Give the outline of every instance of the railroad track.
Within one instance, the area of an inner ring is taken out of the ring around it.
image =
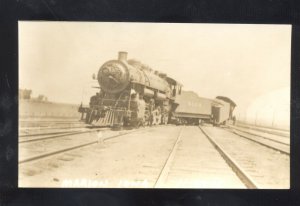
[[[257,184],[235,160],[209,135],[208,134],[202,127],[199,127],[199,128],[202,132],[208,139],[211,143],[216,149],[220,154],[226,162],[232,169],[248,189],[256,189],[258,188]]]
[[[21,146],[20,151],[24,151],[24,155],[20,154],[21,159],[19,159],[19,164],[29,163],[30,162],[47,158],[70,151],[82,148],[88,146],[96,144],[100,142],[126,135],[132,133],[142,130],[141,129],[137,130],[132,130],[124,132],[124,131],[118,134],[114,134],[103,138],[101,137],[97,137],[98,134],[90,135],[92,133],[100,132],[109,129],[94,129],[89,131],[69,132],[60,134],[47,136],[24,140],[19,141],[19,146]],[[57,137],[59,141],[53,142]],[[64,146],[71,144],[73,146]],[[83,137],[84,134],[88,136]],[[62,147],[58,149],[55,147]],[[79,143],[73,143],[77,141]],[[44,141],[49,141],[48,143]]]
[[[204,182],[211,187],[219,188],[219,182],[223,180],[230,189],[229,185],[234,188],[257,188],[254,182],[238,164],[224,151],[202,130],[198,130],[194,131],[196,128],[192,127],[194,135],[189,138],[193,138],[192,142],[190,142],[187,131],[189,127],[182,127],[172,148],[163,166],[153,187],[156,188],[165,188],[170,186],[170,182],[167,181],[173,176],[173,180],[180,182],[180,179],[185,178],[192,178],[191,181],[200,182],[198,183]],[[194,153],[189,154],[185,157],[191,157],[189,164],[185,163],[183,155],[192,148],[188,148],[191,146],[195,149],[196,144],[200,151],[193,151]],[[181,185],[184,187],[189,187],[189,185],[194,185],[191,187],[197,187],[197,185],[191,184],[188,182]],[[197,143],[204,143],[201,146],[207,147],[204,151]],[[212,161],[216,160],[212,165],[207,155],[208,152]],[[196,154],[201,154],[202,158],[198,159]],[[198,177],[193,176],[194,173],[199,173]],[[215,174],[215,177],[206,177],[212,175],[210,174]],[[215,152],[215,147],[219,151]],[[206,137],[209,140],[205,140]],[[177,176],[177,178],[173,175]]]
[[[41,123],[50,124],[48,123],[53,124],[51,123],[60,124],[68,124],[77,123],[80,121],[76,120],[70,120],[72,121],[66,120],[21,120],[18,122],[23,123],[30,123],[37,124],[35,123],[43,124]]]
[[[33,130],[38,130],[49,129],[53,129],[68,128],[81,127],[85,125],[84,123],[71,123],[67,124],[46,124],[40,125],[42,124],[36,125],[38,124],[30,126],[19,125],[20,130],[28,131]]]
[[[264,134],[264,133],[246,130],[238,127],[229,126],[226,130],[238,136],[239,137],[247,139],[261,145],[273,150],[274,150],[286,155],[290,155],[290,142],[289,138],[272,134]]]
[[[174,160],[176,151],[178,146],[178,144],[180,141],[181,136],[183,128],[181,128],[177,138],[168,157],[165,162],[161,171],[154,185],[154,188],[158,188],[162,187],[167,178],[169,172],[171,167],[172,161]]]
[[[45,126],[41,127],[42,126],[28,127],[24,127],[20,126],[19,129],[20,131],[25,132],[36,131],[40,130],[55,129],[61,129],[76,128],[80,128],[85,127],[85,124],[81,123],[80,123],[77,125],[60,126],[54,126],[54,127],[50,125]]]
[[[20,138],[34,136],[43,136],[57,133],[58,134],[64,132],[68,132],[76,130],[82,130],[87,129],[86,125],[82,125],[83,126],[60,127],[56,127],[38,128],[19,128],[19,136]]]
[[[289,188],[289,156],[278,152],[272,148],[260,147],[254,141],[243,138],[236,139],[236,135],[226,130],[213,127],[199,127],[200,129],[207,137],[220,153],[225,160],[247,186],[249,188]]]
[[[249,134],[255,135],[256,136],[260,136],[270,140],[272,140],[276,142],[285,143],[289,143],[290,135],[282,134],[266,132],[261,130],[258,131],[258,130],[252,128],[240,127],[241,126],[228,125],[227,127]]]
[[[76,122],[75,120],[69,121],[53,120],[49,121],[43,120],[19,120],[19,124],[20,130],[25,130],[44,129],[59,128],[74,127],[83,126],[84,124],[84,123],[77,120]]]
[[[85,168],[90,168],[91,173],[98,173],[97,179],[108,179],[114,185],[120,188],[120,185],[113,182],[115,178],[125,179],[133,182],[148,179],[151,187],[158,188],[280,188],[289,188],[289,156],[259,146],[253,142],[243,138],[238,138],[228,131],[219,128],[204,126],[200,128],[193,126],[171,127],[166,130],[154,127],[150,127],[118,133],[111,131],[100,132],[98,137],[97,131],[81,134],[67,135],[61,138],[29,142],[25,144],[20,144],[21,157],[19,164],[24,174],[30,176],[58,167],[57,159],[70,162],[76,156],[83,157],[73,163],[66,174],[71,173],[80,177],[85,172],[82,168],[79,172],[71,170],[79,162]],[[147,132],[130,135],[126,139],[122,138],[117,141],[110,141],[110,145],[103,150],[94,150],[92,145],[115,138],[143,130]],[[96,157],[102,159],[103,161],[91,165],[89,162]],[[61,180],[65,178],[64,174],[58,173],[52,176]],[[86,148],[84,155],[77,150],[81,148]],[[168,135],[164,135],[164,131],[168,131]],[[44,179],[43,175],[36,178]],[[134,146],[138,150],[132,151]],[[157,152],[151,153],[154,149]],[[110,162],[114,162],[113,167]],[[101,176],[98,175],[101,170]],[[141,138],[140,136],[146,134]]]
[[[33,142],[45,140],[58,138],[62,137],[75,135],[89,133],[97,131],[102,131],[107,129],[89,129],[87,130],[76,130],[66,131],[54,132],[42,133],[38,133],[29,135],[20,135],[19,138],[19,144]]]
[[[180,131],[172,148],[169,155],[162,168],[154,185],[154,188],[167,188],[170,184],[170,177],[174,181],[179,181],[186,174],[189,176],[196,172],[204,176],[200,178],[200,183],[204,181],[209,181],[205,177],[206,174],[211,181],[219,181],[223,179],[228,179],[228,185],[232,185],[231,187],[243,188],[242,185],[246,188],[252,189],[261,188],[289,188],[289,156],[282,155],[281,153],[273,153],[273,151],[262,147],[257,147],[257,144],[253,143],[250,144],[248,140],[238,141],[229,132],[225,133],[223,129],[212,127],[199,127],[199,131],[204,135],[200,136],[193,130],[194,134],[193,138],[198,135],[199,141],[203,144],[198,148],[201,150],[207,149],[207,151],[199,152],[189,151],[191,150],[187,146],[195,145],[192,148],[196,149],[196,139],[189,143],[184,142],[188,140],[184,126]],[[181,155],[186,153],[188,150],[190,156],[195,156],[201,154],[209,158],[214,164],[209,164],[205,158],[199,161],[192,158],[185,160]],[[240,185],[234,182],[234,178],[239,179]],[[203,138],[207,138],[207,141],[213,146],[210,146],[205,142]],[[224,163],[220,162],[217,158],[218,154]],[[212,147],[217,151],[214,152],[207,147]],[[214,173],[215,177],[209,177]],[[224,172],[229,170],[233,173]],[[194,162],[188,165],[187,162]],[[273,173],[277,169],[278,173]],[[184,187],[189,187],[187,183]],[[198,182],[197,178],[193,180]],[[213,132],[217,130],[217,134]],[[215,187],[219,187],[217,183]],[[197,162],[202,164],[196,164]],[[182,145],[182,140],[184,145]]]
[[[237,127],[246,129],[250,129],[251,130],[265,133],[270,134],[278,135],[279,136],[290,137],[290,132],[288,130],[278,129],[263,127],[254,126],[242,124],[240,124],[238,122]]]
[[[69,131],[59,131],[61,132],[57,131],[55,132],[37,133],[29,134],[27,133],[23,134],[19,134],[19,138],[25,137],[36,136],[41,136],[49,135],[53,134],[51,135],[55,134],[66,133]]]

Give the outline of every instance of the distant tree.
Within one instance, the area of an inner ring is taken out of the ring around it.
[[[31,96],[32,90],[23,89],[25,90],[21,89],[19,89],[19,98],[22,99],[31,99]]]
[[[43,101],[44,99],[44,95],[38,95],[37,100],[39,101]]]

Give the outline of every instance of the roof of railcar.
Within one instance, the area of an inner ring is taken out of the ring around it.
[[[234,106],[236,106],[236,103],[229,98],[224,96],[217,96],[216,99],[219,99],[229,103],[233,105]]]

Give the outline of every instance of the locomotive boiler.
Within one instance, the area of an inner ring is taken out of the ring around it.
[[[97,78],[100,88],[99,92],[90,98],[89,107],[80,106],[79,110],[82,114],[82,119],[84,119],[86,123],[99,126],[134,126],[158,124],[165,124],[169,122],[170,117],[176,106],[174,102],[176,95],[181,94],[181,85],[176,81],[165,74],[154,70],[138,61],[134,60],[127,60],[127,52],[119,52],[118,59],[105,62],[100,68],[98,72]]]

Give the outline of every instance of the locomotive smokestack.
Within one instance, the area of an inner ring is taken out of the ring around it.
[[[127,52],[121,51],[120,51],[118,56],[118,60],[123,61],[125,61],[126,63],[127,59]]]

